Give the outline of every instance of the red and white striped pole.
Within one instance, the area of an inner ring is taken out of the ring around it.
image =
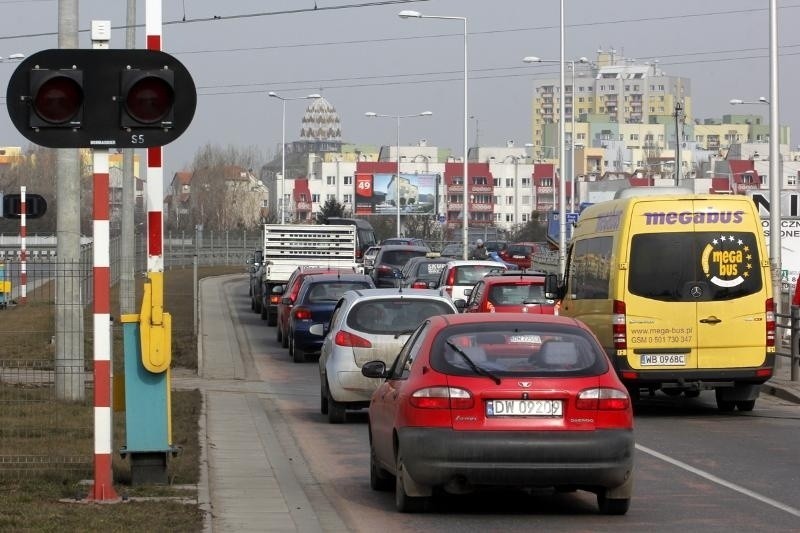
[[[156,273],[163,275],[163,179],[163,170],[162,166],[163,148],[159,146],[147,148],[147,174],[146,189],[147,227],[148,236],[147,249],[148,256],[147,263],[148,276]],[[145,8],[146,28],[146,46],[148,50],[161,51],[162,21],[161,0],[146,0]]]
[[[113,423],[112,406],[112,388],[113,370],[111,354],[110,289],[109,158],[109,149],[93,149],[93,333],[94,391],[94,482],[89,499],[100,502],[114,501],[119,499],[113,485],[112,452]],[[92,21],[93,49],[108,49],[108,38],[98,38],[98,35],[105,35],[103,28],[110,27],[109,21]]]
[[[118,497],[113,486],[112,459],[112,405],[111,325],[110,318],[109,187],[108,149],[94,149],[93,154],[93,240],[94,364],[94,419],[95,431],[94,482],[91,499],[98,501],[116,500]]]
[[[20,193],[21,200],[20,211],[20,297],[20,302],[24,304],[27,299],[27,248],[26,239],[27,235],[26,220],[27,209],[26,202],[26,186],[20,186]]]

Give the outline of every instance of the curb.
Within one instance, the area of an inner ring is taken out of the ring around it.
[[[795,403],[800,404],[800,393],[780,384],[770,383],[769,382],[761,385],[761,392],[777,397],[783,400]]]

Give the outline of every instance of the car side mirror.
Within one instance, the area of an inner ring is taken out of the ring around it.
[[[363,364],[361,368],[361,372],[364,377],[371,378],[375,378],[384,379],[388,376],[388,372],[386,368],[386,364],[382,361],[375,360],[377,361],[370,361]]]
[[[462,299],[457,299],[453,301],[454,306],[459,310],[459,312],[463,311],[467,307],[467,303],[466,300]]]
[[[291,298],[287,297],[282,297],[280,303],[283,305],[289,305],[289,306],[293,305]]]
[[[465,296],[469,296],[471,295],[473,290],[472,288],[469,288],[464,290],[464,294]]]

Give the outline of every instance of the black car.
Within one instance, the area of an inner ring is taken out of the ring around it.
[[[433,289],[437,288],[441,272],[446,264],[452,258],[447,258],[439,257],[435,258],[423,257],[415,257],[410,259],[402,269],[402,277],[399,281],[401,287],[417,288],[424,289]]]
[[[404,265],[413,257],[424,257],[429,253],[429,249],[426,247],[402,245],[384,245],[380,250],[376,256],[374,261],[374,265],[371,275],[377,288],[390,288],[397,287],[402,275],[401,271]]]
[[[393,238],[389,238],[385,239],[381,242],[381,245],[395,245],[418,246],[427,248],[430,252],[430,248],[428,245],[423,239],[417,238],[410,238],[397,237]]]

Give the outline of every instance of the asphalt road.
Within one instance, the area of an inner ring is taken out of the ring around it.
[[[269,382],[275,391],[272,418],[279,421],[309,467],[309,473],[339,515],[335,520],[320,516],[322,526],[345,523],[350,531],[572,531],[701,531],[797,531],[800,520],[800,458],[798,452],[800,432],[800,405],[762,394],[752,413],[719,413],[712,393],[703,393],[699,398],[676,400],[659,395],[643,399],[636,409],[636,432],[637,448],[634,498],[629,513],[622,517],[599,516],[594,495],[582,492],[568,493],[503,491],[448,498],[438,501],[432,513],[406,516],[395,512],[393,494],[373,492],[368,483],[368,450],[365,412],[349,412],[347,424],[331,426],[319,411],[319,383],[317,363],[295,364],[275,340],[275,331],[250,310],[246,277],[241,283],[225,283],[225,297],[238,333],[240,349],[253,377]]]

